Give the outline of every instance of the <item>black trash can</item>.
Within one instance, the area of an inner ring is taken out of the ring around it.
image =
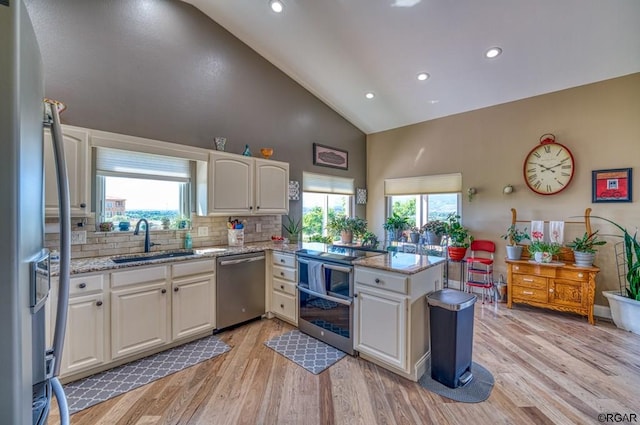
[[[474,307],[477,297],[472,294],[451,289],[443,289],[427,295],[430,318],[431,364],[431,378],[451,388],[456,388],[470,382],[473,377],[471,372],[473,333]]]

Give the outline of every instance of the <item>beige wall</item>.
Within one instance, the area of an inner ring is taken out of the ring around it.
[[[506,276],[504,243],[500,237],[511,222],[510,208],[517,208],[519,219],[574,220],[571,216],[584,214],[585,208],[592,207],[593,214],[611,218],[632,230],[640,225],[640,168],[634,168],[633,203],[591,203],[591,171],[598,169],[633,167],[640,164],[640,73],[628,76],[400,128],[367,136],[367,184],[368,190],[367,219],[371,228],[382,238],[385,204],[383,189],[383,179],[455,172],[463,173],[463,191],[472,186],[479,190],[471,203],[463,195],[462,214],[464,225],[470,228],[475,238],[490,239],[498,243],[497,270]],[[545,133],[554,133],[556,141],[568,147],[574,155],[576,168],[573,180],[567,189],[554,196],[537,195],[526,187],[522,175],[523,159]],[[617,289],[618,282],[613,255],[613,237],[606,237],[610,242],[601,249],[595,261],[601,269],[597,282],[596,304],[607,305],[600,290]],[[603,233],[615,233],[605,223],[594,219],[593,227]],[[585,230],[567,225],[565,242]],[[514,186],[515,192],[510,195],[502,195],[502,187],[509,183]]]

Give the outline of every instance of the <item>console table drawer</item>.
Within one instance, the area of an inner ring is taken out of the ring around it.
[[[573,270],[561,269],[557,271],[557,277],[566,279],[582,281],[587,281],[589,273],[587,271],[577,270]]]
[[[516,264],[512,266],[513,273],[533,275],[543,276],[547,277],[551,277],[555,276],[556,271],[556,267],[552,266],[544,266],[540,264]]]
[[[529,275],[513,274],[513,284],[518,285],[529,288],[547,290],[547,278],[539,276]]]
[[[513,298],[532,301],[535,301],[543,303],[548,303],[548,293],[546,289],[534,289],[536,288],[518,286],[514,285],[513,288]]]

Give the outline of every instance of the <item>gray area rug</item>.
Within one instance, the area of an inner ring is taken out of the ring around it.
[[[464,386],[453,389],[431,378],[431,373],[430,362],[427,366],[427,370],[418,382],[423,388],[440,395],[456,401],[468,403],[476,403],[484,401],[490,396],[495,381],[492,374],[484,367],[472,361],[471,370],[473,378],[469,383]]]
[[[70,413],[74,413],[176,372],[229,351],[230,347],[215,336],[209,336],[114,368],[65,385],[64,390],[66,394]]]
[[[289,359],[313,374],[318,374],[347,355],[345,353],[297,330],[294,330],[273,338],[263,344]]]

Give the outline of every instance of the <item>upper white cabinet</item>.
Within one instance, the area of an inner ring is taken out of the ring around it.
[[[248,157],[217,151],[210,154],[208,170],[208,213],[214,215],[227,215],[236,214],[240,215],[261,214],[288,214],[288,196],[289,164],[276,161]]]
[[[90,197],[91,193],[90,174],[90,160],[89,137],[88,131],[62,126],[62,132],[66,167],[67,171],[71,209],[71,215],[75,217],[82,217],[90,214]],[[45,202],[45,216],[58,216],[58,189],[51,133],[47,128],[44,133]]]

